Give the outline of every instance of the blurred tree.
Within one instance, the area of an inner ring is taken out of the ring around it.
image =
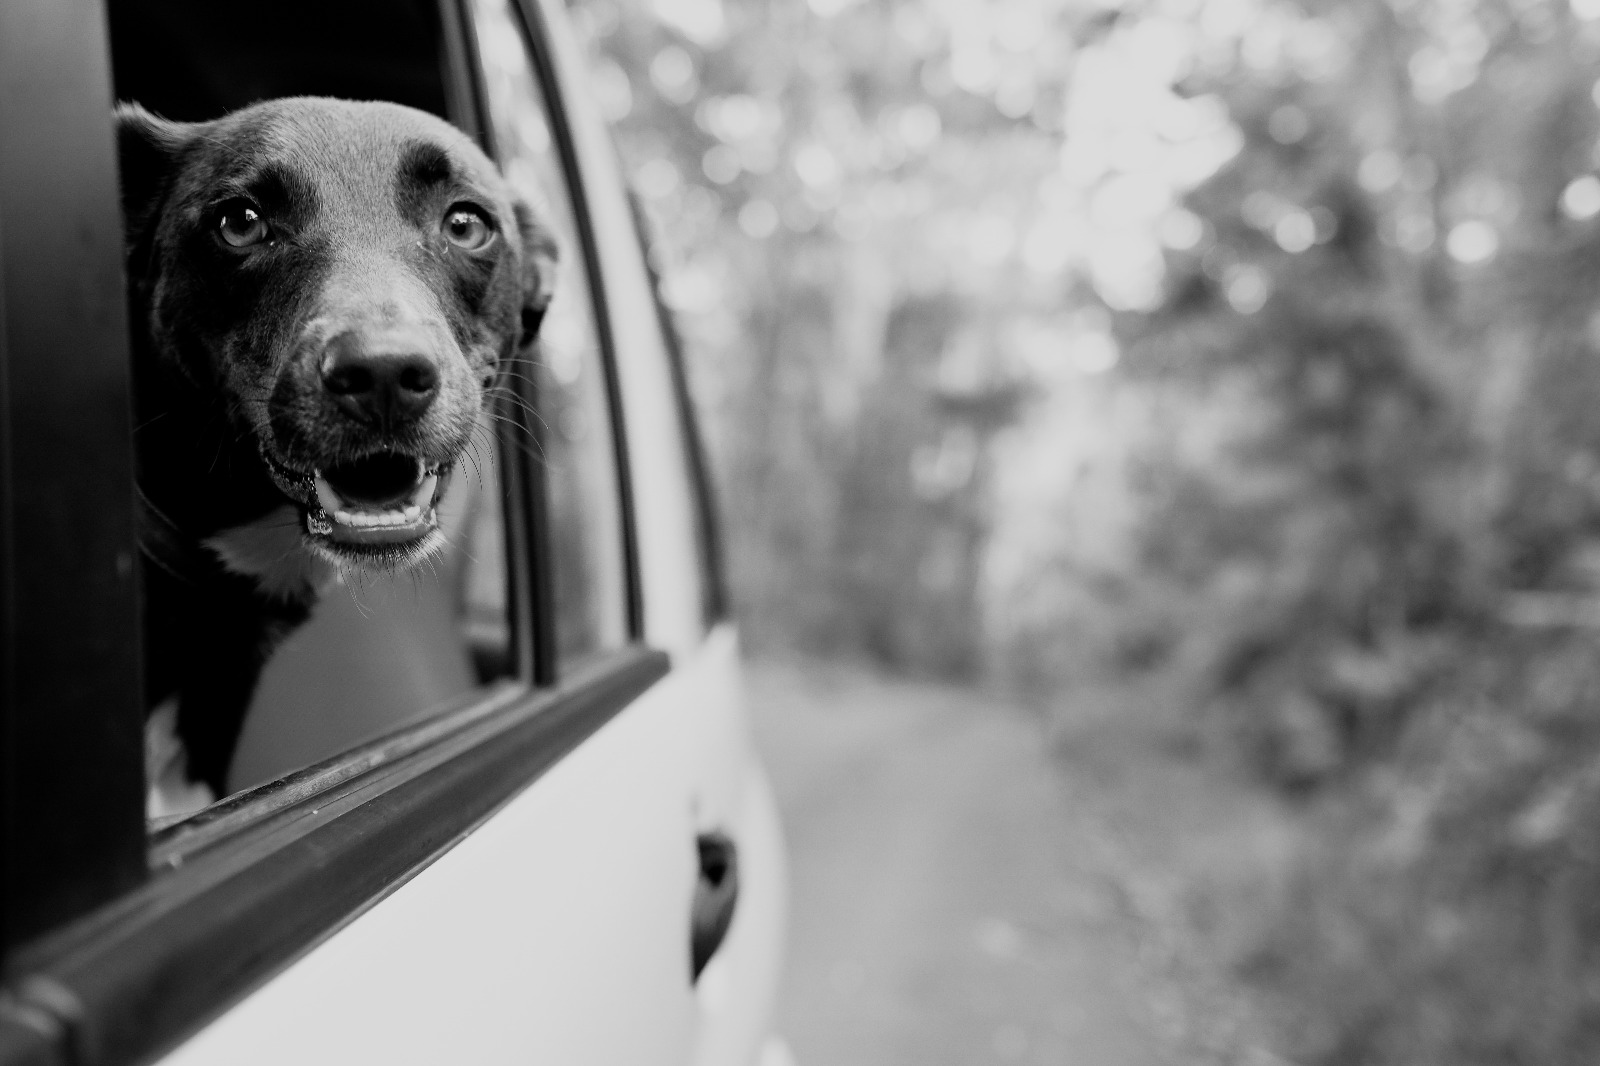
[[[1267,778],[1300,793],[1320,789],[1339,831],[1312,864],[1256,965],[1292,1002],[1289,1049],[1298,1061],[1336,1063],[1589,1063],[1600,1053],[1600,959],[1594,952],[1600,872],[1587,845],[1600,822],[1600,662],[1593,649],[1599,438],[1591,412],[1600,380],[1594,264],[1600,244],[1596,77],[1600,70],[1600,4],[1364,1],[1255,4],[1256,23],[1183,79],[1184,92],[1220,97],[1242,137],[1238,156],[1177,208],[1200,236],[1166,255],[1161,299],[1117,317],[1128,387],[1187,389],[1190,412],[1226,410],[1228,446],[1197,464],[1171,453],[1148,483],[1139,576],[1172,591],[1175,612],[1209,621],[1198,697],[1215,699]]]
[[[1030,2],[961,9],[917,1],[883,5],[834,0],[781,4],[744,0],[582,0],[574,9],[593,46],[603,99],[615,124],[626,165],[664,236],[657,248],[668,297],[692,338],[733,526],[734,584],[751,644],[863,654],[899,669],[971,676],[982,666],[981,575],[987,524],[986,441],[1015,414],[1018,384],[985,331],[1017,309],[1059,301],[1059,287],[1031,291],[1016,284],[1015,245],[1037,185],[1055,168],[1062,76],[1073,41],[1070,8]]]

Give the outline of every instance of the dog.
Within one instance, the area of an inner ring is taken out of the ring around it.
[[[208,122],[179,124],[127,103],[115,109],[126,227],[144,608],[146,706],[171,717],[188,779],[220,798],[245,712],[265,661],[343,572],[414,569],[443,547],[436,506],[507,366],[533,344],[555,280],[557,248],[549,230],[466,135],[437,117],[396,104],[301,97],[262,102]]]

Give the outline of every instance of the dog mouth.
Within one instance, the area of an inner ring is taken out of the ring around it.
[[[385,555],[421,542],[438,528],[437,506],[450,471],[449,464],[428,465],[422,458],[401,452],[381,452],[304,471],[291,470],[268,456],[268,462],[278,480],[293,486],[305,512],[306,530],[312,537],[357,554],[368,554],[361,549],[376,549]]]
[[[321,514],[308,514],[308,527],[312,533],[326,536],[337,543],[356,545],[397,545],[420,539],[438,526],[436,507],[443,468],[429,468],[417,457],[396,453],[381,453],[315,470],[311,476]]]

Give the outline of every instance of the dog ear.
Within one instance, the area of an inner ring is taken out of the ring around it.
[[[536,337],[545,312],[553,295],[559,259],[559,247],[550,231],[539,222],[532,209],[525,201],[517,200],[513,206],[522,254],[521,258],[522,282],[521,328],[518,343],[518,349],[528,346]]]
[[[194,139],[196,126],[162,119],[135,103],[117,104],[114,112],[117,130],[122,204],[128,245],[131,250],[141,244],[151,220],[156,216],[178,157]]]

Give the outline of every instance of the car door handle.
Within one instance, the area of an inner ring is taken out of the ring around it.
[[[692,904],[690,945],[692,979],[696,980],[724,940],[734,916],[739,890],[737,845],[724,833],[712,831],[697,836],[698,866],[697,881]]]

